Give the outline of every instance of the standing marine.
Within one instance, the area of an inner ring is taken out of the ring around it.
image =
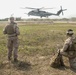
[[[3,33],[6,34],[7,34],[7,41],[8,55],[8,60],[10,61],[12,57],[12,50],[13,52],[14,62],[18,61],[18,58],[17,60],[18,56],[17,54],[18,52],[18,45],[19,47],[18,39],[18,35],[20,35],[19,26],[18,28],[17,23],[14,22],[14,17],[10,17],[10,23],[3,29]]]

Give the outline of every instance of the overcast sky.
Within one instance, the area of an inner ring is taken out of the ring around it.
[[[28,18],[28,16],[25,14],[23,13],[28,13],[28,12],[32,10],[30,9],[20,9],[20,7],[28,7],[39,8],[43,7],[47,8],[51,8],[54,7],[54,9],[46,10],[44,10],[52,13],[57,13],[57,12],[60,8],[61,5],[64,9],[67,9],[67,11],[64,11],[64,15],[62,15],[64,16],[60,15],[60,18],[75,17],[76,17],[76,0],[0,0],[0,19],[3,18],[10,17],[12,13],[13,14],[14,12],[14,17],[17,17]],[[57,16],[56,16],[50,16],[50,18],[55,18],[53,17],[58,18]],[[32,18],[34,16],[29,17]]]

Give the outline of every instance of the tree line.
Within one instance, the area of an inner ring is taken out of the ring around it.
[[[16,16],[15,21],[22,21],[26,20],[27,21],[31,20],[36,21],[36,20],[41,21],[51,20],[56,21],[76,21],[76,17],[67,18],[55,19],[33,19],[35,18],[27,19],[22,19],[21,17],[17,17]],[[10,19],[8,18],[3,18],[5,19],[0,19],[0,21],[8,21]]]

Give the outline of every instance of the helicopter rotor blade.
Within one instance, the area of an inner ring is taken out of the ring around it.
[[[63,11],[66,11],[68,9],[63,9],[62,11],[62,15],[64,15]]]
[[[63,9],[63,11],[66,11],[68,9]]]
[[[29,9],[35,9],[37,8],[26,7],[24,8]]]
[[[44,9],[54,9],[52,8],[41,8]]]
[[[62,15],[64,15],[63,11],[66,11],[68,9],[63,9],[61,5],[60,7],[62,12]]]
[[[26,8],[20,7],[20,9],[24,9]]]
[[[64,14],[62,8],[62,6],[60,6],[62,13],[63,16]]]
[[[25,9],[43,9],[45,7],[39,8],[37,8],[25,7]]]
[[[63,11],[62,10],[62,15],[64,15]]]
[[[34,9],[36,8],[27,7],[23,7],[25,8],[21,7],[19,8],[24,9]]]
[[[45,9],[54,9],[52,8],[43,8],[45,7],[38,8],[26,7],[23,8],[22,6],[21,9],[38,9],[36,10]]]
[[[62,11],[62,6],[60,6],[60,7]]]

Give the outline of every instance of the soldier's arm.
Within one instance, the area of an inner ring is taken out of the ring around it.
[[[68,51],[67,50],[69,46],[69,42],[65,41],[65,42],[62,49],[61,48],[62,52]]]
[[[3,30],[3,34],[7,34],[6,27],[7,29],[7,25]]]
[[[20,35],[19,27],[17,27],[16,30],[16,34],[19,35]]]
[[[15,28],[16,35],[20,35],[19,27],[18,27],[16,23]]]
[[[68,44],[64,44],[63,49],[64,52],[67,51],[69,45]]]

